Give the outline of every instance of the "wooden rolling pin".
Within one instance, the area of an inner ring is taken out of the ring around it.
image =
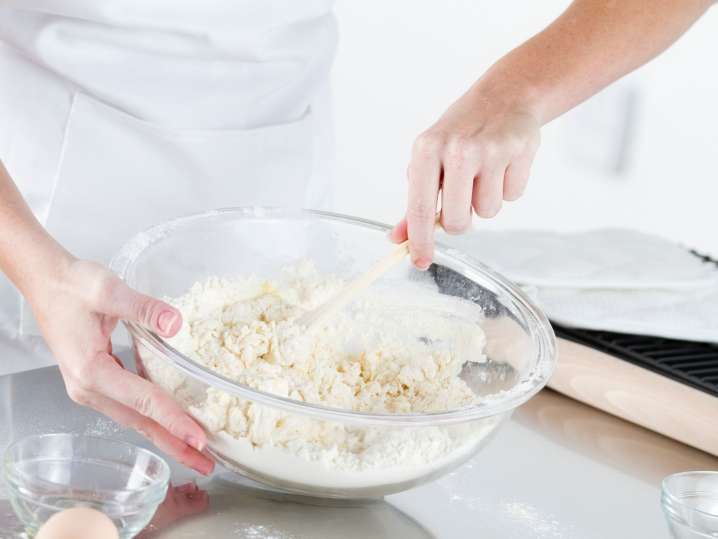
[[[712,454],[718,456],[718,398],[694,388],[589,347],[558,338],[559,361],[555,372],[548,385],[552,389],[570,397],[611,414]]]

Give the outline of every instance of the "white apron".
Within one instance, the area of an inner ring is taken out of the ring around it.
[[[105,263],[127,238],[150,225],[187,213],[235,205],[327,206],[330,174],[331,130],[327,81],[336,43],[336,27],[329,0],[4,0],[0,14],[0,156],[32,208],[51,234],[75,255]],[[40,343],[32,313],[8,281],[0,275],[0,373],[36,367],[53,361]]]

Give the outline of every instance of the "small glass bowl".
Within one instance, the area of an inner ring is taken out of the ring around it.
[[[663,479],[661,503],[672,535],[675,539],[691,539],[718,538],[718,471],[693,471],[674,474]]]
[[[12,505],[18,517],[23,523],[29,536],[34,536],[38,530],[53,514],[68,508],[82,506],[94,508],[106,514],[118,528],[121,539],[131,539],[146,526],[165,497],[171,471],[166,462],[154,453],[128,443],[101,438],[59,433],[29,436],[10,445],[6,450],[3,461],[3,471]]]

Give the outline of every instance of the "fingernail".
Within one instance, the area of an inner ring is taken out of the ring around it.
[[[200,452],[204,450],[204,443],[199,440],[199,439],[191,435],[184,438],[185,443],[186,443]]]
[[[416,259],[414,263],[417,268],[423,271],[424,270],[428,269],[431,263],[429,259],[421,257],[421,258]]]
[[[214,468],[215,465],[213,461],[208,461],[208,462],[204,464],[197,468],[195,469],[201,474],[206,476],[211,474],[213,472]]]
[[[170,334],[176,330],[179,322],[180,318],[177,314],[171,311],[165,311],[159,316],[158,323],[159,328],[163,333]]]

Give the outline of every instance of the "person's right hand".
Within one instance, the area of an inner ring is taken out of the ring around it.
[[[493,218],[501,209],[502,201],[513,201],[521,196],[527,184],[531,165],[540,141],[539,123],[532,113],[483,91],[480,85],[471,89],[451,106],[438,121],[415,140],[407,173],[409,182],[406,215],[393,229],[390,237],[396,244],[408,239],[412,262],[420,269],[428,269],[433,257],[435,221],[439,197],[441,204],[439,221],[443,229],[450,234],[461,234],[470,227],[473,213],[483,218]]]
[[[109,270],[98,264],[74,259],[68,257],[56,272],[56,277],[47,280],[37,292],[28,297],[43,334],[59,365],[69,395],[75,402],[94,408],[124,426],[134,428],[146,436],[161,450],[186,465],[203,474],[209,474],[213,468],[213,461],[201,452],[206,444],[206,432],[170,396],[157,386],[124,369],[119,359],[112,355],[111,334],[119,319],[131,321],[142,325],[162,336],[169,337],[177,333],[182,323],[180,312],[166,303],[134,291]]]

